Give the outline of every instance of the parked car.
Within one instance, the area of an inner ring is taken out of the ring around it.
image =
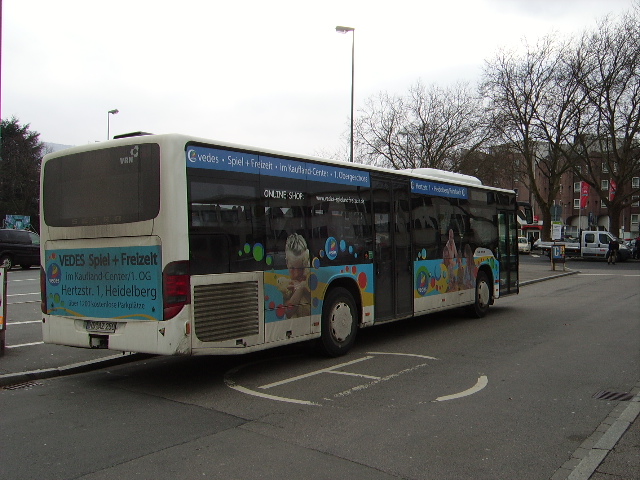
[[[626,247],[630,249],[631,253],[631,258],[635,259],[639,258],[638,253],[636,246],[636,239],[630,239],[632,240],[625,241],[624,244]]]
[[[40,265],[40,238],[38,234],[26,230],[8,229],[0,229],[0,265],[10,270],[13,266],[20,265],[22,269],[27,269],[35,265]]]
[[[527,238],[525,237],[518,237],[518,249],[519,253],[525,253],[529,254],[531,251],[531,246]]]

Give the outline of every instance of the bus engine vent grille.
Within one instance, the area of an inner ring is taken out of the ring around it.
[[[259,333],[258,281],[248,281],[247,282],[201,285],[194,285],[194,314],[195,334],[201,341],[208,342],[238,339]]]

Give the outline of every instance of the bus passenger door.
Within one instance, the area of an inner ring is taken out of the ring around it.
[[[381,321],[407,316],[412,313],[413,305],[411,238],[409,227],[410,221],[410,212],[408,186],[403,183],[379,179],[373,181],[373,210],[375,230],[375,249],[374,261],[376,270],[375,293],[375,309],[376,321]]]
[[[514,293],[518,293],[518,261],[517,230],[518,226],[515,213],[509,209],[508,211],[498,211],[498,222],[499,238],[498,259],[500,263],[499,271],[500,291],[500,295],[505,295]]]

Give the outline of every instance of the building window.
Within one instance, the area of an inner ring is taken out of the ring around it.
[[[632,180],[632,188],[640,188],[640,177],[633,177]]]
[[[601,180],[601,190],[604,191],[608,191],[609,189],[609,181],[607,180]]]
[[[581,182],[574,182],[573,187],[574,192],[580,192],[581,190]]]
[[[601,208],[608,208],[604,200],[601,200]]]
[[[603,162],[602,165],[602,173],[609,173],[609,171],[607,163]]]
[[[639,219],[640,215],[636,214],[632,214],[631,217],[631,224],[634,225],[634,224],[637,225],[639,224]]]
[[[575,209],[579,209],[580,207],[580,199],[578,198],[579,199],[574,199],[574,201],[573,208]]]
[[[640,207],[640,197],[636,195],[632,196],[632,202],[631,206],[634,207]]]

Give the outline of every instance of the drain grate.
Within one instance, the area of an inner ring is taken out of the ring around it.
[[[615,392],[604,390],[594,394],[592,398],[604,400],[617,401],[628,401],[634,398],[634,394],[623,392]]]
[[[20,383],[16,384],[2,387],[4,390],[11,390],[26,389],[30,388],[34,386],[39,386],[43,384],[38,382],[32,381],[28,382]]]

